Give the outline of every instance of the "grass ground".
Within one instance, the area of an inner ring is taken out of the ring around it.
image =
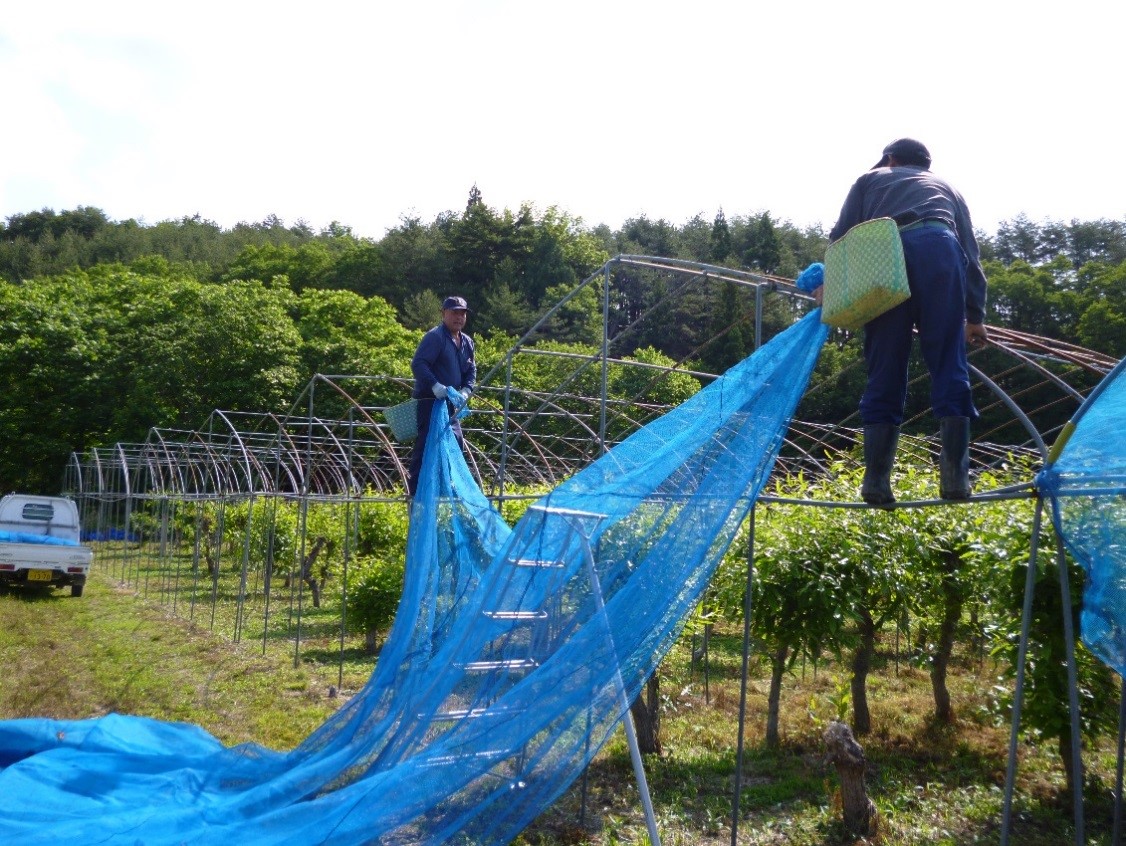
[[[251,740],[275,749],[292,748],[330,714],[369,676],[373,660],[352,648],[340,666],[329,633],[306,642],[295,667],[293,645],[281,639],[235,643],[142,598],[103,572],[94,575],[83,597],[75,599],[64,593],[0,592],[0,720],[28,716],[80,718],[118,712],[198,724],[229,745]],[[998,844],[1009,728],[988,706],[998,671],[989,660],[962,658],[950,682],[959,720],[952,726],[935,726],[927,719],[932,707],[927,671],[890,652],[880,654],[869,686],[873,731],[861,740],[868,762],[867,785],[879,813],[879,833],[865,841],[848,836],[840,822],[835,771],[825,763],[821,735],[829,721],[848,712],[846,676],[834,665],[798,667],[787,680],[782,706],[781,747],[772,751],[763,745],[768,677],[762,665],[751,664],[737,842],[746,846],[835,846],[839,844]],[[671,845],[730,843],[738,723],[741,646],[738,632],[721,632],[712,639],[706,679],[701,665],[691,663],[688,643],[677,648],[660,669],[663,753],[647,757],[645,764],[662,841]],[[524,846],[613,846],[646,842],[645,823],[624,739],[620,731],[589,768],[585,784],[577,783],[517,839]],[[1070,799],[1063,794],[1063,770],[1049,745],[1021,744],[1011,843],[1015,846],[1060,846],[1074,842]],[[1112,743],[1086,752],[1086,843],[1110,844],[1114,759]]]

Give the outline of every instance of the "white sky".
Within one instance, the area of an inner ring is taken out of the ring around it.
[[[592,226],[644,215],[681,225],[698,213],[710,222],[721,206],[728,218],[768,210],[777,220],[831,226],[851,183],[893,138],[909,134],[929,145],[935,170],[966,196],[976,227],[993,235],[998,222],[1024,213],[1035,221],[1126,217],[1126,176],[1120,139],[1122,88],[1121,41],[1126,8],[1108,0],[907,2],[758,0],[555,0],[381,0],[320,2],[238,0],[181,2],[11,2],[0,17],[0,70],[5,118],[0,136],[0,218],[44,208],[98,207],[114,220],[133,218],[149,223],[198,214],[225,227],[275,214],[291,226],[301,218],[318,230],[335,220],[377,239],[408,214],[429,222],[442,210],[462,211],[473,183],[492,209],[556,206]]]

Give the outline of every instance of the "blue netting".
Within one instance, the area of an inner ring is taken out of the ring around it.
[[[1052,499],[1053,519],[1057,532],[1086,573],[1081,622],[1081,638],[1092,652],[1121,675],[1126,675],[1126,436],[1126,359],[1122,360],[1087,399],[1061,437],[1062,448],[1036,480],[1041,491]]]
[[[61,538],[37,533],[17,531],[0,530],[0,543],[22,543],[48,545],[76,546],[80,545],[77,541],[65,538]]]
[[[531,507],[513,529],[507,526],[478,489],[449,430],[446,403],[436,403],[422,480],[413,505],[403,597],[389,639],[367,686],[294,751],[282,754],[252,744],[227,748],[197,727],[115,715],[87,721],[16,720],[0,724],[0,795],[11,797],[0,820],[0,841],[27,844],[150,844],[238,842],[290,844],[443,843],[457,835],[471,843],[507,843],[566,789],[606,740],[675,638],[769,474],[787,426],[828,332],[815,311],[680,407],[641,430]]]

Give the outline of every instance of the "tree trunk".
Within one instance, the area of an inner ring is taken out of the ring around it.
[[[1072,746],[1070,728],[1066,728],[1058,737],[1058,750],[1065,773],[1067,791],[1069,796],[1075,796],[1074,792],[1076,788],[1077,776],[1073,765],[1072,754]]]
[[[838,721],[832,721],[826,731],[824,737],[827,750],[827,760],[836,766],[841,785],[841,802],[845,827],[853,834],[866,837],[876,833],[878,815],[874,804],[866,795],[865,778],[866,761],[863,750],[853,736],[848,726]]]
[[[263,595],[268,597],[270,595],[274,570],[274,558],[272,548],[270,548],[267,553],[264,565],[263,588]]]
[[[322,536],[317,536],[311,549],[305,557],[302,563],[300,578],[309,586],[312,596],[312,603],[314,608],[320,608],[321,594],[320,583],[314,575],[313,570],[314,563],[327,542],[326,538]],[[290,587],[287,579],[286,587]]]
[[[772,670],[770,688],[768,698],[768,715],[765,739],[766,746],[771,749],[776,749],[780,742],[779,730],[780,698],[782,682],[789,650],[788,646],[782,644],[771,657]]]
[[[961,559],[957,552],[950,551],[944,554],[944,570],[941,586],[943,602],[943,616],[940,624],[937,647],[931,663],[931,676],[933,695],[935,703],[935,718],[938,723],[949,724],[954,721],[954,713],[948,688],[946,683],[948,666],[954,647],[956,628],[962,614],[962,593],[957,579],[957,575]]]
[[[210,538],[205,540],[204,553],[209,575],[213,581],[219,577],[219,563],[214,553]]]
[[[655,671],[630,707],[640,752],[644,754],[661,754],[660,731],[660,714],[659,679],[658,672]]]
[[[858,736],[866,735],[871,729],[871,721],[866,690],[866,678],[870,671],[874,649],[875,627],[870,612],[866,609],[860,609],[860,641],[853,658],[852,670],[851,691],[853,703],[854,729]]]

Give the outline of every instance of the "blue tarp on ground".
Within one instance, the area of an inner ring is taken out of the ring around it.
[[[207,843],[306,844],[507,843],[560,796],[601,748],[692,612],[770,472],[787,428],[827,334],[815,311],[678,408],[641,430],[531,507],[514,528],[504,522],[479,490],[449,429],[445,403],[436,404],[420,486],[413,505],[403,595],[391,633],[368,685],[296,749],[285,754],[250,744],[228,748],[197,727],[118,715],[79,721],[34,719],[0,722],[0,795],[10,797],[0,818],[0,842],[26,845]]]

